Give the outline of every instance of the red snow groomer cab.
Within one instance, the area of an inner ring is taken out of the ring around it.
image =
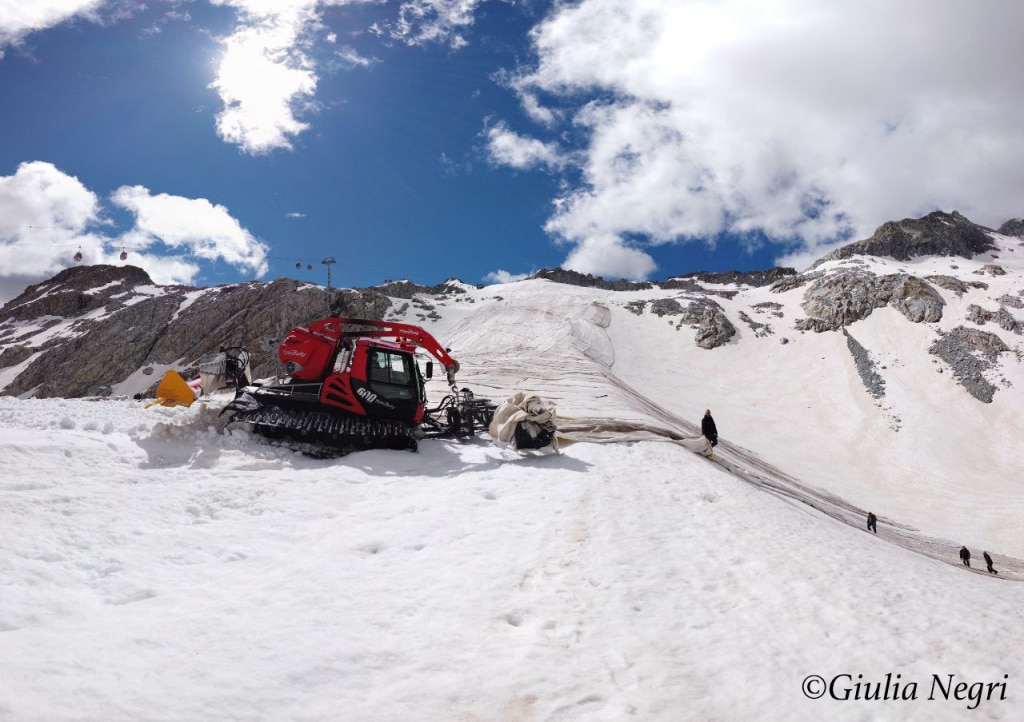
[[[418,438],[437,436],[469,436],[487,428],[496,407],[487,400],[477,398],[467,389],[458,389],[454,377],[460,366],[432,336],[420,327],[402,323],[363,319],[329,318],[291,330],[277,349],[286,377],[273,383],[243,387],[221,413],[231,413],[229,425],[246,424],[252,431],[271,438],[285,437],[332,448],[337,453],[374,448],[416,449]],[[428,408],[424,382],[432,377],[434,359],[443,366],[450,391],[435,408]],[[419,349],[433,357],[421,371],[416,355]]]

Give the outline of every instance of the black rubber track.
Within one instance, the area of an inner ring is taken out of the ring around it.
[[[254,432],[271,439],[288,439],[306,443],[323,445],[334,449],[339,455],[354,451],[376,449],[416,450],[417,442],[412,433],[411,427],[400,421],[388,419],[341,416],[318,410],[299,410],[268,406],[252,410],[236,412],[228,424],[247,423]]]

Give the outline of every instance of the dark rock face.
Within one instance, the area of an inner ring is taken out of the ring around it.
[[[907,219],[897,222],[888,222],[879,227],[870,238],[849,244],[828,254],[814,264],[812,269],[825,262],[843,259],[858,255],[885,256],[904,261],[926,255],[971,257],[995,249],[994,243],[988,234],[991,230],[973,223],[955,211],[950,214],[937,211],[919,219]]]
[[[776,283],[785,278],[796,276],[797,272],[793,268],[783,267],[778,267],[765,271],[759,271],[741,272],[737,271],[721,272],[699,272],[685,275],[657,284],[661,287],[668,289],[677,287],[673,284],[682,284],[681,279],[695,279],[704,283],[717,284],[731,284],[758,287],[766,286]]]
[[[651,312],[655,315],[662,317],[668,315],[678,315],[684,312],[683,306],[675,299],[670,298],[668,299],[657,299],[651,303]]]
[[[684,311],[683,317],[685,321],[696,326],[695,342],[698,347],[706,349],[711,349],[724,345],[737,333],[735,326],[731,323],[721,307],[711,299],[702,299],[690,303],[689,307]]]
[[[8,320],[28,320],[46,316],[65,317],[81,315],[116,301],[120,293],[127,293],[137,286],[153,285],[153,282],[146,272],[134,266],[102,266],[69,267],[48,281],[28,287],[21,295],[4,305],[0,312],[0,322]]]
[[[256,377],[276,374],[276,345],[291,328],[332,316],[381,319],[392,302],[376,291],[326,290],[289,279],[198,289],[183,287],[157,287],[141,269],[130,267],[92,266],[68,269],[49,281],[29,288],[0,311],[0,323],[52,317],[51,325],[66,323],[74,335],[43,340],[37,348],[30,345],[39,328],[12,339],[10,329],[0,339],[17,342],[0,355],[0,368],[22,363],[35,354],[39,354],[3,392],[10,395],[32,394],[37,397],[109,396],[113,387],[138,369],[158,365],[186,366],[204,354],[229,345],[243,345],[252,352],[253,372]]]
[[[1024,240],[1024,219],[1011,219],[998,228],[998,233],[1008,236],[1015,236]]]
[[[989,311],[975,304],[968,305],[966,316],[967,320],[980,326],[993,321],[1005,330],[1020,335],[1023,333],[1022,326],[1006,308],[1002,307],[996,312]]]
[[[785,293],[791,290],[798,288],[819,277],[819,274],[811,273],[807,273],[794,276],[786,277],[776,281],[770,285],[769,291],[773,293]]]
[[[465,294],[465,290],[455,278],[443,283],[432,286],[423,286],[407,280],[399,281],[388,281],[371,289],[385,296],[410,300],[417,294],[426,295]]]
[[[721,306],[709,297],[701,297],[684,305],[679,300],[672,298],[649,301],[634,301],[626,304],[626,308],[637,315],[641,315],[649,302],[651,314],[661,317],[679,317],[676,329],[687,323],[695,328],[695,344],[701,348],[712,349],[727,343],[736,333],[736,328],[729,320]]]
[[[541,269],[531,278],[538,278],[569,285],[598,288],[616,291],[645,290],[653,288],[653,284],[645,282],[632,282],[624,280],[607,281],[601,277],[595,277],[590,274],[582,274],[575,271],[563,269]]]

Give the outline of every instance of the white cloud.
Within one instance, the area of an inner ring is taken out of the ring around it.
[[[301,219],[306,217],[306,214],[301,212],[290,212],[286,214],[286,217],[293,219]]]
[[[613,234],[602,234],[594,233],[578,241],[562,265],[563,268],[569,269],[598,276],[642,280],[648,278],[657,267],[651,256],[642,250],[628,245],[622,238]]]
[[[561,118],[561,114],[554,110],[543,105],[534,93],[527,91],[522,91],[518,93],[525,113],[532,119],[537,122],[550,126]]]
[[[938,209],[957,210],[978,222],[994,226],[1020,214],[1019,190],[1024,184],[1024,127],[1018,122],[1024,89],[1015,72],[1018,29],[1024,24],[1024,5],[994,2],[966,4],[949,0],[922,0],[821,3],[814,0],[677,0],[585,0],[558,6],[532,33],[537,62],[511,79],[529,116],[539,122],[538,143],[556,142],[573,148],[578,167],[547,226],[557,236],[579,246],[569,258],[579,264],[618,237],[623,276],[645,267],[639,242],[654,244],[760,231],[779,240],[799,240],[811,254],[846,234],[865,238],[882,222]],[[522,158],[495,145],[491,151],[496,161],[521,168]],[[563,112],[572,124],[553,124]]]
[[[0,178],[0,303],[19,295],[28,284],[37,283],[74,264],[73,255],[81,249],[84,264],[119,264],[122,247],[130,253],[127,263],[144,268],[157,283],[191,284],[201,271],[200,262],[220,260],[260,277],[267,272],[267,246],[253,237],[226,209],[207,200],[153,194],[139,186],[119,188],[112,202],[136,215],[136,225],[124,235],[112,236],[101,200],[78,179],[45,162],[34,161],[20,164],[14,174]]]
[[[127,244],[134,248],[146,248],[158,241],[174,249],[184,250],[188,255],[209,261],[222,260],[229,264],[252,271],[258,277],[269,271],[266,259],[268,247],[256,239],[233,218],[224,206],[216,205],[205,199],[193,199],[165,194],[152,195],[149,190],[141,186],[124,186],[115,191],[111,198],[115,204],[134,213],[136,217],[135,228],[124,237]]]
[[[565,162],[556,144],[543,142],[533,138],[528,138],[514,132],[502,121],[486,129],[485,134],[490,155],[496,162],[522,170],[539,167],[560,168]]]
[[[35,161],[20,164],[13,176],[0,177],[0,215],[5,226],[11,226],[14,230],[12,236],[17,236],[26,226],[37,229],[50,228],[71,233],[81,233],[86,226],[98,219],[98,198],[76,178],[63,173],[50,163]]]
[[[389,27],[390,35],[410,45],[416,45],[432,43],[446,43],[455,50],[465,46],[467,42],[461,32],[473,24],[475,10],[485,0],[407,0],[400,6],[398,20]]]
[[[491,272],[485,275],[484,280],[489,283],[500,284],[510,283],[524,280],[530,277],[532,273],[513,274],[500,268],[499,270]]]
[[[337,51],[336,56],[341,62],[346,69],[361,68],[368,68],[378,64],[380,60],[363,56],[356,49],[349,46],[344,46]]]
[[[213,4],[234,7],[239,13],[239,23],[230,35],[222,39],[223,53],[212,88],[218,92],[225,108],[217,115],[217,132],[227,142],[236,144],[246,153],[263,154],[280,149],[290,149],[295,138],[308,129],[310,124],[302,119],[316,108],[315,94],[318,82],[318,66],[311,53],[315,32],[322,29],[322,8],[370,2],[375,0],[209,0]],[[346,47],[336,53],[336,57],[349,67],[368,67],[377,62],[359,55],[354,49]],[[337,34],[330,31],[324,37],[324,42],[330,45],[336,44]]]
[[[98,223],[100,206],[97,197],[76,178],[63,173],[50,163],[35,161],[20,164],[13,175],[0,177],[0,303],[18,295],[27,285],[44,279],[73,263],[72,257],[82,243],[88,248],[98,245],[96,236],[87,229]]]
[[[17,43],[28,34],[49,28],[76,17],[82,17],[93,20],[97,19],[96,12],[107,0],[3,0],[0,4],[0,51],[4,45]]]
[[[241,22],[232,35],[222,40],[224,50],[215,81],[211,85],[220,95],[224,108],[217,116],[217,131],[225,141],[239,145],[246,152],[257,154],[290,147],[293,138],[309,127],[296,117],[302,105],[308,106],[315,92],[317,81],[313,63],[303,48],[303,35],[317,22],[316,1],[270,3],[257,0],[210,0],[215,4],[225,4],[238,8],[241,14]]]

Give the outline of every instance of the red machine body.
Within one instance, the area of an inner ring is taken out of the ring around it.
[[[468,388],[457,389],[454,376],[460,366],[436,340],[422,328],[404,323],[360,319],[330,318],[292,329],[277,350],[287,377],[268,384],[256,384],[239,388],[235,398],[221,413],[230,415],[226,425],[237,424],[266,437],[312,444],[317,451],[308,452],[319,456],[325,448],[333,455],[378,448],[416,450],[419,439],[434,437],[468,437],[488,428],[496,407],[488,399],[475,397]],[[450,391],[434,408],[426,408],[425,382],[432,376],[434,359],[444,367]],[[424,374],[418,366],[417,352],[421,350],[430,355]]]
[[[415,424],[422,422],[425,410],[424,378],[415,360],[416,349],[422,349],[442,363],[452,386],[459,365],[431,335],[420,327],[402,323],[360,319],[330,318],[290,331],[278,348],[278,355],[292,384],[320,383],[319,400],[323,405],[354,415],[396,419]]]

